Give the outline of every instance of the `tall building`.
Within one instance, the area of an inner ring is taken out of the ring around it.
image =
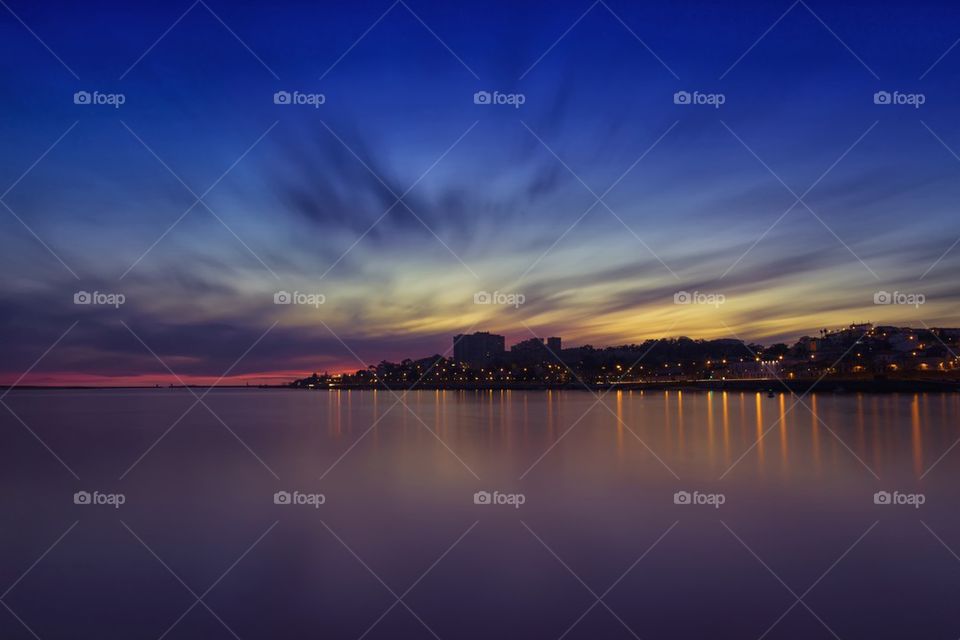
[[[511,346],[510,352],[512,360],[518,364],[527,365],[531,365],[554,360],[545,347],[543,338],[532,337]]]
[[[492,334],[488,332],[476,332],[469,335],[457,334],[454,338],[454,360],[458,362],[464,362],[473,367],[482,366],[490,363],[493,359],[503,356],[505,352],[505,340],[503,336]]]
[[[548,337],[546,341],[547,348],[554,354],[558,357],[560,356],[561,348],[561,337]]]

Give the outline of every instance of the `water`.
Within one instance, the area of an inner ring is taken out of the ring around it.
[[[388,391],[215,390],[198,406],[188,390],[165,390],[12,392],[4,400],[24,424],[0,406],[0,578],[2,638],[288,638],[761,638],[957,638],[960,634],[956,595],[960,582],[960,485],[956,482],[960,455],[960,395],[813,395],[794,406],[797,396],[745,393],[613,392],[600,401],[588,392],[411,392],[407,411]],[[73,504],[77,491],[123,494],[122,506]],[[277,491],[323,494],[323,505],[273,503]],[[474,504],[477,491],[522,494],[523,504]],[[923,505],[874,504],[877,490]],[[721,505],[674,504],[677,491]]]

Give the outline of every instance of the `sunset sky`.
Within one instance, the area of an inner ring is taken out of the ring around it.
[[[7,0],[0,10],[0,382],[35,383],[131,384],[183,380],[285,381],[315,370],[346,370],[382,360],[445,353],[454,334],[480,329],[505,334],[508,344],[532,335],[561,335],[567,345],[628,343],[661,336],[730,337],[771,343],[858,321],[919,326],[960,326],[959,247],[951,249],[960,235],[960,124],[952,107],[960,96],[960,50],[951,3],[807,2],[676,3],[586,2],[279,2],[270,9],[214,0],[139,6],[119,2],[43,3]],[[923,306],[873,304],[877,291],[922,293]],[[121,307],[73,304],[77,291],[123,294]],[[273,304],[277,291],[324,295],[321,306]],[[476,91],[523,94],[523,105],[474,104]],[[722,106],[673,103],[677,91],[723,94]],[[276,91],[324,94],[324,105],[273,103]],[[677,291],[723,295],[721,306],[673,304]],[[519,307],[473,303],[479,291],[522,294]],[[77,91],[124,95],[122,106],[73,103]],[[874,104],[878,92],[923,95],[923,105]]]

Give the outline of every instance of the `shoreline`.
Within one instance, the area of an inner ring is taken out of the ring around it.
[[[780,380],[770,379],[715,380],[630,382],[607,384],[602,383],[582,384],[578,382],[561,385],[538,383],[519,383],[486,385],[476,384],[420,384],[408,389],[417,390],[484,391],[497,390],[534,391],[601,391],[616,390],[633,391],[637,390],[718,391],[746,391],[783,393],[788,390],[793,393],[803,393],[811,390],[835,393],[904,393],[927,392],[960,392],[960,381],[920,380],[808,379]],[[406,391],[409,387],[382,385],[339,385],[329,387],[297,388],[304,391],[341,390],[381,390]]]
[[[515,391],[591,391],[634,390],[721,391],[748,391],[781,393],[787,391],[798,393],[813,391],[837,393],[879,393],[960,392],[960,381],[932,380],[841,378],[807,379],[771,379],[665,381],[581,384],[577,382],[561,385],[532,382],[515,382],[507,384],[438,383],[422,383],[410,387],[397,385],[347,384],[312,387],[296,387],[288,384],[276,385],[192,385],[143,386],[21,385],[14,387],[0,384],[0,391],[5,393],[15,391],[48,391],[81,390],[86,391],[109,390],[162,391],[192,389],[330,391],[338,390],[405,391],[415,390],[476,391],[510,390]]]

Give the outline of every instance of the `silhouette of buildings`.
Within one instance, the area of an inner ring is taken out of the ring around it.
[[[828,376],[860,380],[927,381],[937,379],[960,384],[960,328],[911,328],[863,323],[800,338],[793,346],[781,343],[765,346],[732,339],[695,340],[687,337],[648,339],[641,343],[598,348],[588,345],[562,349],[561,337],[523,339],[506,351],[504,336],[483,332],[454,336],[453,359],[439,355],[396,363],[384,361],[353,373],[317,375],[293,382],[291,386],[303,388],[363,387],[424,385],[486,388],[519,385],[573,386],[657,382],[683,382],[756,380],[818,380]]]
[[[454,346],[453,357],[454,361],[468,364],[472,367],[480,367],[491,363],[494,359],[502,357],[505,353],[505,338],[500,335],[492,334],[488,332],[476,332],[469,335],[459,334],[454,337]]]
[[[509,360],[514,363],[524,365],[529,365],[545,363],[560,363],[562,359],[561,337],[548,337],[545,342],[543,338],[532,337],[511,346]]]
[[[543,338],[532,337],[511,346],[510,351],[510,360],[515,363],[525,365],[530,365],[552,360],[553,359],[544,343]]]

